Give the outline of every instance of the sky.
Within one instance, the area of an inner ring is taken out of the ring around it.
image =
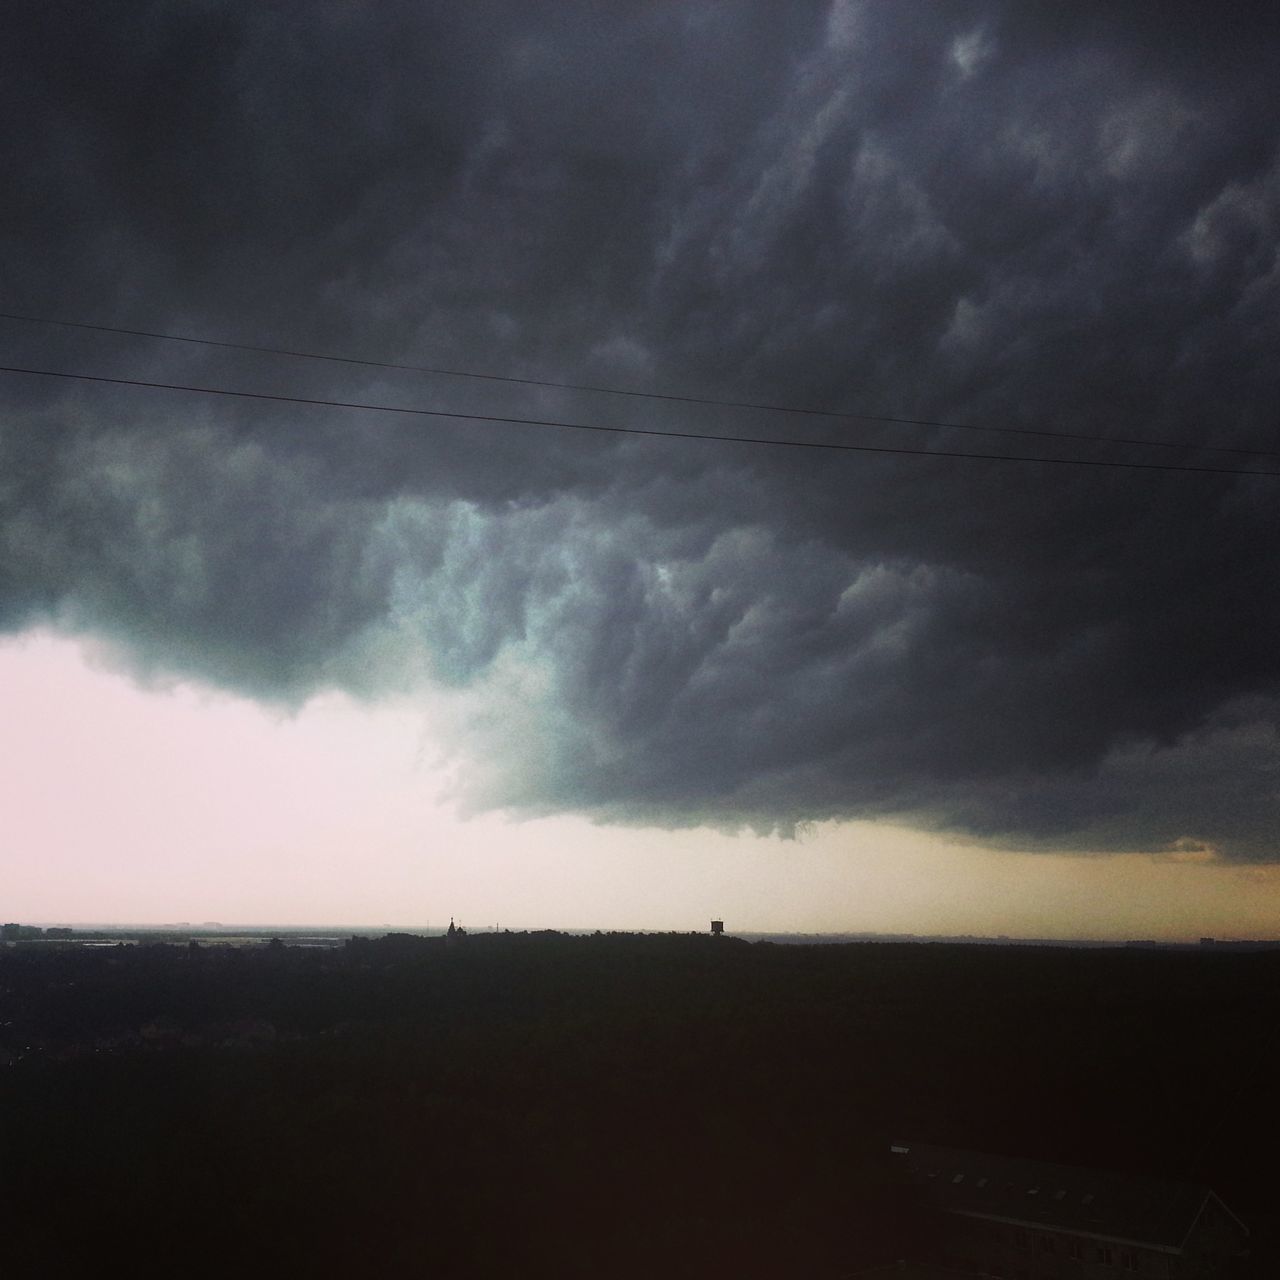
[[[1280,476],[1280,141],[1272,83],[1280,26],[1270,7],[1077,3],[430,5],[165,4],[41,4],[13,14],[0,60],[6,199],[0,209],[0,915],[24,921],[174,921],[700,928],[720,914],[732,929],[1137,937],[1280,936]]]

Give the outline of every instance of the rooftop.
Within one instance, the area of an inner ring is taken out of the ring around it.
[[[929,1188],[937,1204],[947,1211],[1067,1231],[1172,1250],[1179,1249],[1208,1200],[1218,1198],[1206,1188],[1192,1183],[1075,1167],[903,1141],[892,1144],[890,1153],[917,1185]]]

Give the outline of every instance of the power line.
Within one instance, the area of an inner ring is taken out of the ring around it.
[[[103,384],[371,412],[626,435],[832,451],[994,461],[1165,472],[1182,472],[1242,476],[1280,477],[1280,471],[1247,470],[1168,464],[1062,458],[1022,455],[1001,455],[750,436],[726,435],[678,430],[661,430],[535,418],[471,413],[306,397],[18,367],[0,366],[0,373],[17,374]]]
[[[1167,441],[1147,438],[1114,437],[1043,429],[890,416],[753,401],[731,400],[524,377],[368,359],[169,333],[0,312],[3,320],[192,344],[224,349],[366,367],[536,387],[702,406],[791,414],[835,420],[1014,435],[1185,451],[1189,449],[1242,456],[1280,458],[1280,452]]]

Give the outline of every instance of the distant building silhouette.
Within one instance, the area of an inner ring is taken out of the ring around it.
[[[1214,1280],[1227,1275],[1232,1259],[1246,1252],[1247,1228],[1210,1189],[1190,1183],[1098,1171],[902,1141],[891,1146],[891,1156],[903,1177],[923,1192],[946,1224],[940,1241],[921,1260],[967,1273],[1018,1280],[1068,1275],[1086,1280],[1114,1280],[1125,1274],[1163,1280]]]

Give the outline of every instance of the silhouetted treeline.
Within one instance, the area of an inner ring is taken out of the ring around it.
[[[1277,1054],[1271,1012],[1280,956],[871,944],[790,948],[692,936],[495,935],[446,942],[398,935],[332,950],[145,947],[0,952],[0,1091],[0,1189],[7,1255],[32,1263],[148,1241],[150,1248],[301,1273],[401,1264],[423,1274],[696,1275],[719,1263],[743,1275],[839,1276],[896,1253],[929,1222],[885,1173],[885,1146],[893,1136],[1206,1181],[1254,1228],[1256,1275],[1277,1275],[1269,1224],[1280,1181],[1268,1163],[1279,1130],[1270,1081]]]

